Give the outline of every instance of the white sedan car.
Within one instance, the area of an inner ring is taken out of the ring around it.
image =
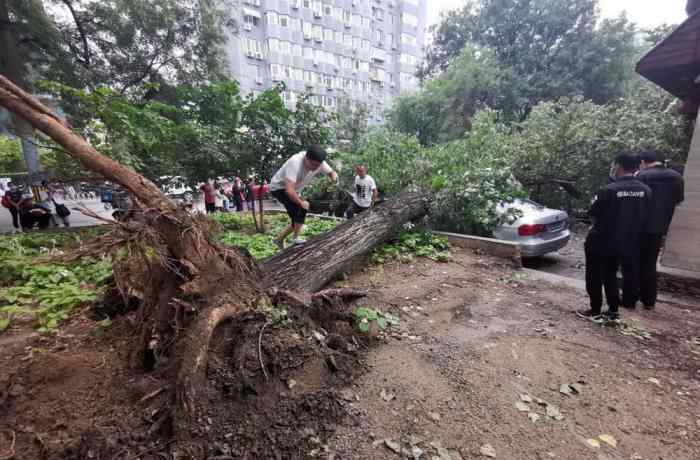
[[[569,216],[565,211],[546,208],[546,207],[527,199],[518,199],[510,203],[503,203],[498,206],[499,214],[505,214],[512,210],[517,211],[513,219],[497,227],[493,232],[494,238],[519,243],[523,257],[538,257],[564,248],[568,243],[571,237],[569,226]]]

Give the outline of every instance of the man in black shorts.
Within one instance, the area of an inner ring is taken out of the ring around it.
[[[274,241],[278,247],[283,248],[285,239],[293,233],[293,244],[302,244],[306,242],[300,236],[310,204],[300,196],[301,191],[318,175],[322,173],[328,176],[332,182],[337,182],[338,175],[325,161],[327,154],[319,145],[312,145],[304,151],[298,153],[289,158],[273,177],[270,184],[271,193],[285,208],[291,220],[291,224],[280,233]]]

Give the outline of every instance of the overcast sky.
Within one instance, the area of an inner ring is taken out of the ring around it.
[[[641,0],[600,0],[601,9],[603,17],[614,17],[626,10],[630,19],[642,26],[649,27],[665,23],[678,23],[686,18],[685,11],[686,0],[667,0],[663,1]],[[431,25],[439,21],[439,14],[448,10],[461,7],[465,0],[428,0],[429,24]]]

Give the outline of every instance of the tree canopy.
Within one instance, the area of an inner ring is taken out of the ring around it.
[[[7,11],[7,27],[12,33],[11,44],[22,55],[28,82],[35,82],[41,79],[53,80],[78,88],[95,88],[103,84],[122,93],[138,88],[143,83],[175,84],[200,82],[222,77],[222,48],[227,32],[235,27],[230,15],[235,6],[231,1],[192,0],[0,0],[0,11]]]
[[[522,117],[538,102],[566,96],[580,95],[601,104],[623,94],[626,77],[635,54],[635,40],[636,27],[624,17],[599,21],[598,0],[574,0],[563,2],[559,0],[469,0],[461,10],[450,12],[435,29],[435,39],[428,51],[426,62],[421,72],[423,79],[439,75],[461,57],[466,45],[478,50],[492,50],[497,66],[512,77],[504,81],[504,90],[515,94],[506,107],[494,107]]]

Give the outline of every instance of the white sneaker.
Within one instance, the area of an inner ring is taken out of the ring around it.
[[[301,238],[296,238],[293,240],[293,244],[296,245],[302,245],[306,243],[306,240],[305,240]]]

